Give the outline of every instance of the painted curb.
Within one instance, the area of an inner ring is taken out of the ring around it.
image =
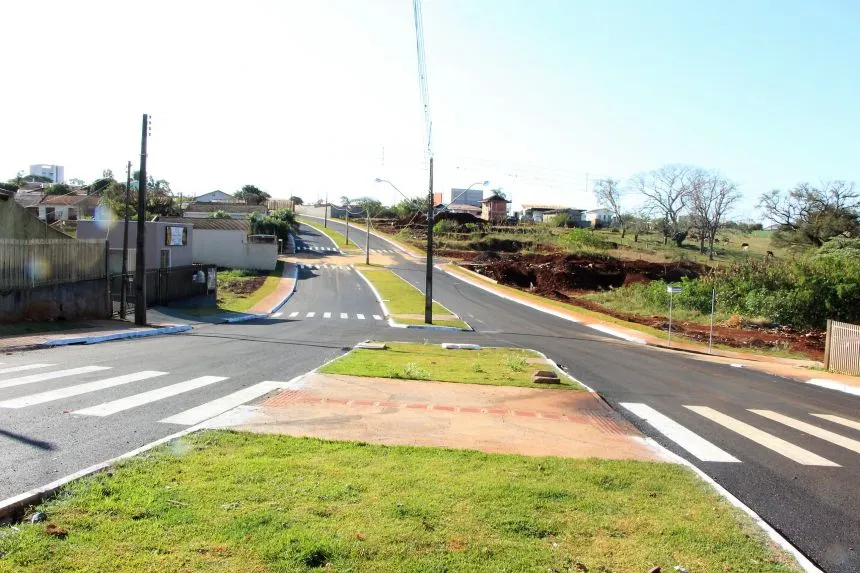
[[[289,293],[278,302],[272,309],[268,311],[268,314],[272,314],[282,307],[293,295],[296,291],[298,282],[298,265],[294,263],[288,263],[292,265],[293,272],[291,277],[293,281],[293,286]]]
[[[61,346],[77,344],[94,344],[116,340],[138,338],[178,333],[192,330],[193,326],[186,324],[182,325],[173,325],[168,327],[164,327],[141,331],[129,331],[97,336],[85,337],[74,337],[50,340],[38,346]]]
[[[365,282],[369,287],[373,293],[383,312],[383,316],[389,319],[389,325],[394,326],[390,317],[390,314],[380,294],[368,278],[362,273],[360,269],[356,268],[355,269],[357,273]]]
[[[860,387],[853,386],[834,380],[818,378],[814,378],[803,381],[807,384],[814,385],[819,387],[841,392],[856,396],[860,396]]]
[[[238,323],[261,318],[265,318],[269,314],[262,313],[258,314],[254,313],[255,314],[244,314],[240,316],[236,317],[230,317],[224,318],[218,322],[221,324],[229,324]]]

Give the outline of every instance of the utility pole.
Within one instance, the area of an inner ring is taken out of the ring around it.
[[[349,207],[348,202],[345,207],[345,216],[346,226],[345,243],[348,247],[349,243]]]
[[[139,325],[146,325],[146,279],[144,250],[145,246],[146,188],[147,177],[146,172],[147,148],[147,139],[149,128],[149,119],[148,114],[143,114],[142,127],[141,154],[139,176],[137,228],[136,248],[135,293],[135,323]]]
[[[328,213],[329,209],[328,196],[327,191],[325,196],[324,217],[324,228],[327,228]]]
[[[130,221],[129,212],[129,201],[131,177],[131,161],[127,162],[127,176],[125,194],[124,234],[123,239],[122,267],[121,272],[121,289],[120,312],[120,319],[125,320],[127,313],[128,283],[128,229]]]
[[[370,228],[371,222],[369,208],[366,207],[366,222],[367,226],[366,231],[366,243],[365,247],[366,255],[366,263],[369,267],[370,263],[370,257],[369,259],[370,247],[369,243],[370,235]]]
[[[433,182],[433,156],[429,157],[429,181],[428,200],[427,223],[427,246],[425,298],[425,324],[432,324],[432,290],[433,256],[433,219],[434,205]]]

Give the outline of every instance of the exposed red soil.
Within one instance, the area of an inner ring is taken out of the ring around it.
[[[683,277],[694,278],[708,271],[706,267],[692,262],[659,263],[637,260],[629,261],[606,257],[585,257],[567,254],[525,254],[509,255],[490,252],[483,252],[460,258],[468,260],[463,266],[504,284],[631,322],[666,331],[669,323],[665,316],[645,316],[612,310],[594,301],[581,297],[587,292],[615,288],[634,283],[656,280],[677,281]],[[824,332],[816,329],[799,331],[784,327],[760,327],[738,319],[732,324],[721,324],[714,327],[714,343],[742,349],[776,348],[798,352],[818,361],[823,358]],[[683,321],[673,321],[673,331],[695,340],[708,343],[710,326]]]

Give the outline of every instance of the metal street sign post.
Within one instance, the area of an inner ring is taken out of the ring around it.
[[[670,295],[669,308],[669,313],[668,338],[668,342],[671,343],[672,321],[673,295],[678,294],[682,291],[681,287],[675,286],[667,286],[667,291]]]
[[[712,299],[711,312],[710,323],[709,346],[709,354],[712,354],[713,335],[714,323],[715,301],[716,291],[715,286],[712,290]]]

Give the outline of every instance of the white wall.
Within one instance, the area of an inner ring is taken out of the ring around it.
[[[193,258],[195,263],[213,264],[228,268],[244,268],[264,270],[273,270],[277,262],[277,244],[248,244],[245,231],[194,229]]]

